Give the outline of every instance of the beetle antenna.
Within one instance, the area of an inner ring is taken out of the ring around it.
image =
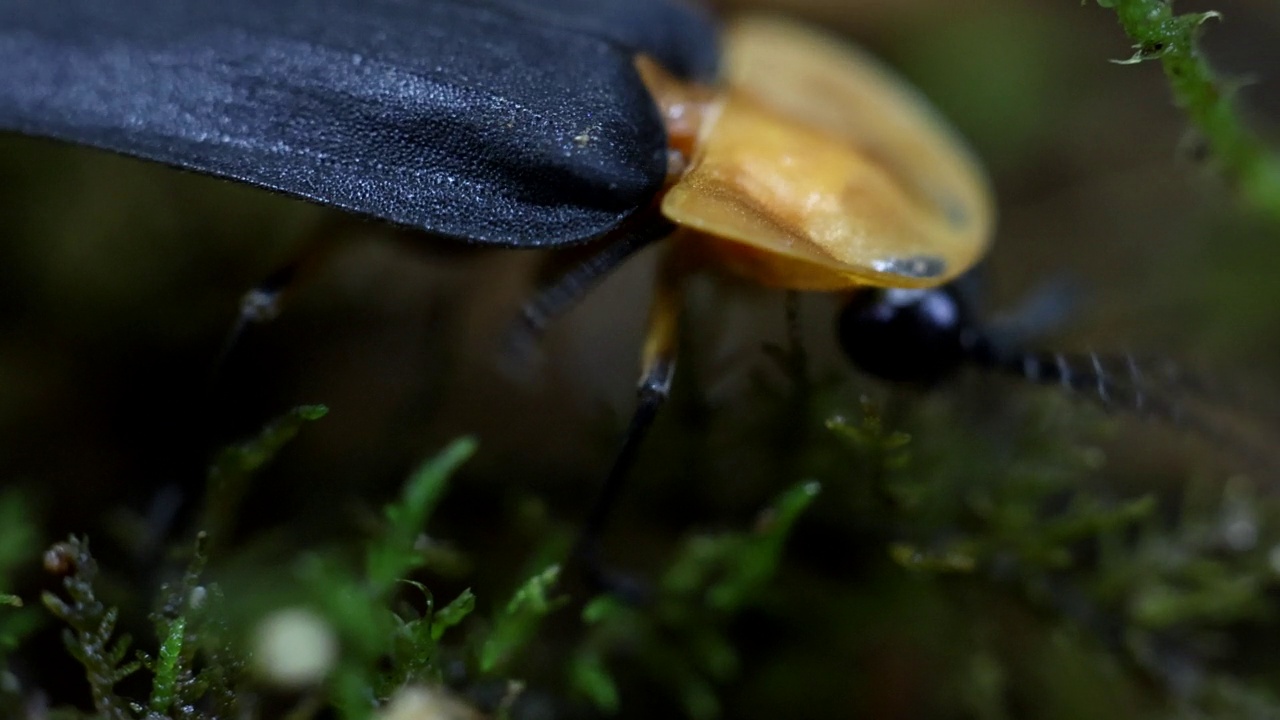
[[[551,323],[568,312],[607,276],[637,252],[672,233],[676,227],[664,218],[649,216],[626,227],[612,237],[604,240],[602,249],[544,286],[524,305],[520,315],[509,331],[504,345],[505,355],[523,360],[528,357]]]
[[[1198,374],[1188,371],[1167,358],[1139,358],[1131,353],[1105,354],[1092,351],[1081,353],[1048,352],[1022,349],[1039,331],[1040,326],[1061,323],[1074,300],[1075,286],[1065,280],[1043,289],[1016,314],[1001,321],[980,324],[972,319],[962,323],[958,338],[961,354],[977,365],[1044,385],[1057,385],[1070,392],[1087,397],[1108,411],[1130,412],[1143,417],[1152,417],[1213,434],[1208,422],[1187,406],[1196,400],[1218,405],[1242,407],[1246,404],[1236,394]]]
[[[1141,417],[1158,419],[1246,453],[1262,467],[1275,468],[1274,457],[1264,446],[1250,440],[1249,424],[1240,424],[1240,411],[1260,420],[1249,406],[1256,404],[1216,382],[1186,369],[1167,359],[1140,358],[1130,354],[1071,353],[1026,351],[1000,353],[974,346],[971,357],[980,365],[1043,385],[1056,385],[1091,400],[1109,412],[1128,412]]]
[[[1154,368],[1130,354],[1106,355],[1095,352],[1075,353],[1028,351],[974,356],[979,364],[1043,385],[1057,385],[1068,391],[1087,397],[1109,411],[1128,411],[1139,415],[1159,418],[1178,424],[1185,423],[1186,413],[1177,398],[1181,391],[1188,391],[1200,386],[1196,383],[1180,381],[1181,376],[1173,372],[1171,363],[1161,368]]]

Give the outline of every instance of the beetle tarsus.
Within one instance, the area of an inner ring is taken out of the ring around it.
[[[639,448],[651,427],[658,411],[669,395],[671,379],[674,373],[674,362],[665,362],[642,382],[638,392],[637,406],[627,430],[626,435],[612,466],[609,474],[584,527],[583,534],[588,537],[601,535],[608,522],[609,516],[635,462]]]
[[[286,295],[303,283],[311,272],[327,263],[332,252],[341,238],[355,227],[358,221],[344,217],[335,217],[321,224],[302,240],[299,252],[288,262],[280,266],[242,296],[237,317],[229,331],[214,366],[216,375],[224,365],[230,354],[250,327],[272,321],[279,316]]]

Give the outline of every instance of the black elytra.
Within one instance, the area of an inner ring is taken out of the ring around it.
[[[461,242],[510,247],[543,247],[573,244],[608,234],[651,203],[667,175],[667,138],[659,113],[632,63],[636,53],[648,53],[682,78],[713,79],[717,60],[716,28],[707,15],[678,0],[0,0],[0,130],[75,143],[254,185]]]

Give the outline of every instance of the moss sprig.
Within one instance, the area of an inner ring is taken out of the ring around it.
[[[52,615],[67,625],[62,637],[69,654],[84,667],[96,716],[110,720],[167,719],[178,720],[217,720],[241,717],[246,662],[243,652],[234,647],[222,589],[203,580],[212,541],[207,532],[197,534],[187,565],[177,581],[162,584],[154,611],[149,617],[158,645],[154,653],[132,649],[132,637],[115,631],[121,612],[100,599],[95,585],[99,580],[99,567],[86,538],[74,536],[51,547],[43,556],[46,570],[62,577],[63,594],[45,592],[41,601]],[[211,514],[205,520],[221,529],[228,527],[237,503],[253,474],[267,463],[296,435],[304,422],[322,417],[323,407],[301,407],[270,423],[256,438],[225,450],[209,470]],[[116,685],[143,669],[151,675],[151,689],[143,702],[116,691]]]
[[[428,521],[453,473],[475,452],[476,442],[470,438],[462,438],[425,463],[410,477],[399,500],[385,508],[385,525],[367,542],[363,566],[353,567],[337,558],[318,553],[304,557],[294,571],[304,589],[303,604],[336,638],[341,650],[323,680],[327,695],[342,717],[358,720],[372,716],[378,706],[406,685],[438,686],[443,680],[440,642],[445,632],[463,621],[475,608],[475,596],[467,589],[441,607],[429,587],[409,579],[412,574],[428,565],[430,554],[423,551],[422,542]],[[396,602],[402,589],[413,588],[421,594],[422,604]]]
[[[109,720],[132,720],[146,713],[143,706],[115,693],[115,685],[142,668],[142,662],[130,656],[132,638],[127,634],[116,635],[116,624],[120,614],[117,608],[108,606],[99,599],[94,585],[99,573],[97,562],[91,554],[88,539],[72,536],[68,540],[57,544],[46,552],[45,568],[53,572],[67,572],[62,583],[67,598],[46,591],[42,597],[45,608],[68,626],[63,633],[63,641],[68,653],[84,667],[96,713]]]
[[[253,439],[223,448],[209,468],[201,519],[198,525],[207,536],[206,542],[211,545],[220,543],[231,528],[241,501],[255,473],[276,457],[282,448],[295,438],[306,423],[321,419],[329,412],[324,405],[297,406],[268,424]]]
[[[727,634],[729,623],[746,608],[762,602],[779,569],[783,547],[801,513],[810,506],[820,491],[818,482],[802,482],[781,493],[749,530],[691,537],[663,575],[652,604],[640,607],[608,595],[594,599],[582,613],[591,630],[569,665],[571,685],[604,713],[618,712],[623,701],[609,667],[618,656],[633,656],[641,662],[648,676],[678,699],[687,717],[708,720],[721,716],[718,686],[733,679],[740,669],[736,651]]]
[[[1135,55],[1119,63],[1136,63],[1157,59],[1161,64],[1176,102],[1187,114],[1226,176],[1250,204],[1270,216],[1273,221],[1280,221],[1280,157],[1250,129],[1236,105],[1232,85],[1215,74],[1198,46],[1197,34],[1206,22],[1221,18],[1215,11],[1175,14],[1171,0],[1097,0],[1100,6],[1114,10],[1125,32],[1134,43]]]
[[[63,641],[69,653],[84,667],[96,715],[111,720],[130,720],[168,718],[175,720],[214,720],[240,717],[240,702],[237,690],[244,663],[228,648],[229,636],[222,613],[222,596],[218,587],[199,584],[206,558],[201,537],[182,582],[162,588],[162,607],[150,616],[160,644],[155,656],[141,649],[131,652],[132,638],[126,633],[116,634],[119,609],[105,605],[97,596],[98,565],[86,539],[73,536],[46,551],[46,569],[63,575],[65,598],[47,591],[42,598],[46,609],[67,625]],[[152,674],[151,692],[145,702],[138,702],[116,691],[116,684],[144,669]]]
[[[202,581],[208,561],[208,536],[201,532],[196,539],[189,562],[179,582],[162,584],[158,609],[149,616],[160,645],[155,656],[139,652],[143,665],[152,673],[152,687],[147,705],[150,717],[159,716],[181,720],[207,720],[211,718],[234,718],[240,716],[241,698],[237,690],[244,677],[246,663],[232,647],[232,635],[226,616],[226,600],[220,585]]]
[[[913,428],[913,442],[891,463],[869,477],[884,486],[881,495],[891,501],[885,513],[889,556],[905,570],[938,579],[950,594],[984,603],[1014,599],[1054,632],[1073,638],[1088,637],[1076,647],[1125,669],[1133,683],[1161,689],[1163,701],[1190,717],[1272,716],[1279,705],[1267,694],[1271,678],[1232,665],[1232,658],[1270,651],[1266,643],[1277,616],[1273,598],[1280,581],[1275,560],[1280,556],[1280,504],[1244,475],[1225,480],[1205,476],[1188,486],[1183,497],[1172,503],[1150,494],[1131,498],[1116,497],[1090,480],[1103,466],[1104,457],[1087,448],[1088,436],[1108,432],[1105,424],[1090,430],[1086,414],[1054,412],[1059,400],[1043,406],[1022,431],[1001,438],[1001,455],[984,445],[982,456],[1003,457],[995,472],[963,461],[963,453],[948,443],[936,427]],[[846,422],[834,427],[855,454],[883,458],[884,441],[896,434],[885,430],[873,413],[852,431]],[[971,661],[975,674],[1000,685],[999,678],[1018,671],[1003,664],[999,653],[978,646]],[[940,452],[953,461],[937,465],[929,456]],[[1270,715],[1245,710],[1266,706]]]

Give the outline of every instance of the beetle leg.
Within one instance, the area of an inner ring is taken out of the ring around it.
[[[656,214],[641,219],[605,241],[602,249],[541,288],[533,298],[524,305],[521,315],[509,332],[505,346],[508,356],[525,359],[550,324],[570,310],[605,277],[638,251],[674,232],[674,225]]]
[[[661,267],[651,306],[642,354],[641,373],[637,389],[637,403],[625,436],[608,475],[583,526],[576,550],[577,555],[583,562],[590,581],[597,586],[633,599],[641,597],[643,593],[624,576],[608,572],[601,561],[602,538],[613,510],[636,460],[639,448],[652,425],[658,411],[669,395],[676,364],[679,318],[683,303],[682,282],[683,273],[677,270],[671,253]]]
[[[326,264],[329,256],[337,244],[338,237],[351,230],[354,221],[346,218],[340,218],[323,224],[302,241],[300,251],[291,259],[271,272],[265,279],[242,296],[237,317],[227,335],[214,367],[215,372],[223,367],[228,357],[248,329],[252,326],[274,320],[279,314],[284,297],[311,271]]]
[[[242,296],[237,317],[228,331],[214,365],[215,374],[220,372],[233,350],[250,326],[269,321],[278,316],[281,298],[288,287],[292,286],[297,274],[301,263],[293,262],[280,267],[261,282]]]

